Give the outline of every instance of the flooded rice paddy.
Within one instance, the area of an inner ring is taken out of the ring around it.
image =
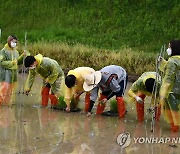
[[[33,86],[31,93],[27,96],[23,93],[21,88],[20,93],[16,92],[16,98],[15,103],[12,107],[0,106],[0,153],[5,154],[25,153],[30,154],[65,154],[69,153],[76,154],[117,154],[121,153],[126,154],[144,153],[149,154],[153,154],[180,153],[180,143],[173,143],[169,142],[165,143],[144,143],[146,137],[151,138],[155,137],[160,138],[168,138],[179,137],[179,133],[171,133],[169,125],[161,118],[160,122],[156,123],[154,133],[151,132],[151,114],[145,112],[145,119],[142,124],[138,124],[136,116],[135,104],[127,104],[127,113],[124,119],[118,119],[120,118],[93,114],[91,117],[87,117],[83,112],[84,104],[83,100],[85,96],[82,96],[79,106],[82,110],[81,112],[74,112],[68,113],[64,111],[51,109],[50,107],[44,108],[40,108],[41,97],[40,93],[41,89],[41,80],[37,78]],[[124,132],[130,133],[131,142],[130,145],[125,148],[121,148],[117,143],[117,136]],[[144,107],[149,108],[149,99]],[[128,83],[127,91],[128,90],[131,83]],[[97,106],[92,110],[95,112]],[[109,110],[108,106],[105,110]],[[127,93],[124,97],[127,98]],[[22,87],[22,85],[18,86]]]

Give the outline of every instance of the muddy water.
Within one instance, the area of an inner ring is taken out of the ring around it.
[[[29,96],[24,95],[22,92],[22,88],[20,88],[20,93],[16,95],[15,105],[11,108],[4,106],[0,106],[0,153],[4,154],[9,153],[11,154],[16,153],[41,154],[48,153],[56,154],[57,153],[63,154],[67,153],[78,154],[108,154],[129,153],[127,154],[142,153],[153,154],[180,153],[180,143],[174,145],[170,142],[161,144],[159,143],[142,143],[145,137],[153,138],[154,137],[170,137],[170,138],[179,136],[179,133],[171,133],[169,130],[169,125],[164,122],[163,117],[155,126],[155,132],[151,133],[151,115],[146,113],[145,116],[145,122],[141,124],[137,123],[135,108],[134,104],[127,104],[127,113],[125,119],[120,119],[117,117],[102,116],[93,114],[91,117],[87,117],[83,112],[73,113],[67,113],[63,111],[50,109],[50,107],[46,108],[42,108],[38,107],[41,99],[40,94],[41,84],[41,80],[37,79]],[[132,140],[129,146],[123,149],[116,143],[117,136],[124,132],[129,132]],[[80,108],[84,108],[83,97],[80,104]],[[142,138],[136,144],[134,137],[136,140],[138,136]],[[149,103],[147,103],[145,108],[149,108]],[[128,83],[127,91],[128,90],[131,83]],[[126,94],[124,98],[127,98]],[[95,112],[96,108],[93,109]],[[22,85],[18,86],[22,87]],[[108,110],[107,106],[106,110]]]

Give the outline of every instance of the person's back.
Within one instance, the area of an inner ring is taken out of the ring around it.
[[[131,86],[129,91],[132,90],[132,92],[136,93],[141,92],[143,94],[150,96],[152,95],[152,93],[147,91],[145,84],[146,80],[150,78],[155,79],[156,79],[156,77],[157,73],[155,72],[145,72],[131,85],[133,86]]]
[[[83,85],[86,75],[90,74],[96,71],[92,68],[88,67],[79,67],[69,71],[65,79],[65,84],[66,84],[65,88],[65,92],[64,101],[65,101],[67,106],[66,111],[70,111],[70,104],[72,99],[74,98],[76,103],[75,107],[77,107],[77,103],[78,105],[80,95],[84,92]],[[87,91],[85,98],[85,111],[87,111],[89,107],[90,100],[89,99],[90,95]]]

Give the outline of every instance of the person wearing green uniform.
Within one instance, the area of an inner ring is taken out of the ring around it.
[[[25,86],[25,91],[27,95],[30,91],[34,81],[36,73],[40,74],[40,75],[43,79],[43,85],[41,93],[42,97],[42,101],[41,105],[45,108],[48,104],[48,99],[50,98],[52,107],[57,105],[58,101],[58,97],[60,96],[61,84],[64,80],[64,73],[58,63],[54,60],[47,57],[44,57],[40,54],[39,54],[35,56],[26,56],[24,63],[26,68],[27,66],[30,70],[29,69],[29,73]],[[51,94],[49,94],[50,90],[51,88]]]
[[[161,57],[160,66],[160,70],[164,72],[164,76],[162,81],[162,85],[160,91],[160,102],[163,108],[163,112],[164,118],[171,126],[171,130],[176,133],[179,129],[180,121],[180,40],[173,40],[169,42],[169,47],[167,50],[167,54],[171,57],[169,57],[168,61],[166,61],[162,58]]]
[[[150,96],[153,97],[152,102],[153,104],[154,100],[154,96],[155,97],[153,93],[153,89],[156,77],[158,75],[159,80],[160,78],[160,76],[155,72],[144,72],[138,79],[138,80],[133,83],[129,91],[128,90],[128,94],[136,103],[136,108],[138,121],[141,122],[144,120],[144,100],[146,96]],[[159,120],[161,112],[161,108],[159,104],[158,106],[158,99],[156,99],[157,107],[155,109],[155,117],[157,121]],[[158,84],[158,91],[161,83],[157,82],[155,83]]]
[[[17,48],[17,44],[18,40],[16,36],[12,35],[10,35],[7,40],[7,45],[6,43],[4,47],[0,52],[0,104],[2,104],[10,106],[12,105],[13,92],[15,92],[15,89],[17,81],[18,69],[18,65],[22,64],[23,62],[23,56],[25,55],[25,51],[23,54],[19,55],[19,53],[16,48]]]

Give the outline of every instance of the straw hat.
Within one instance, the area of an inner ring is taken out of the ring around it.
[[[100,81],[102,76],[100,71],[97,71],[93,73],[86,76],[85,79],[83,86],[83,88],[85,91],[89,91],[96,87],[97,85]]]

